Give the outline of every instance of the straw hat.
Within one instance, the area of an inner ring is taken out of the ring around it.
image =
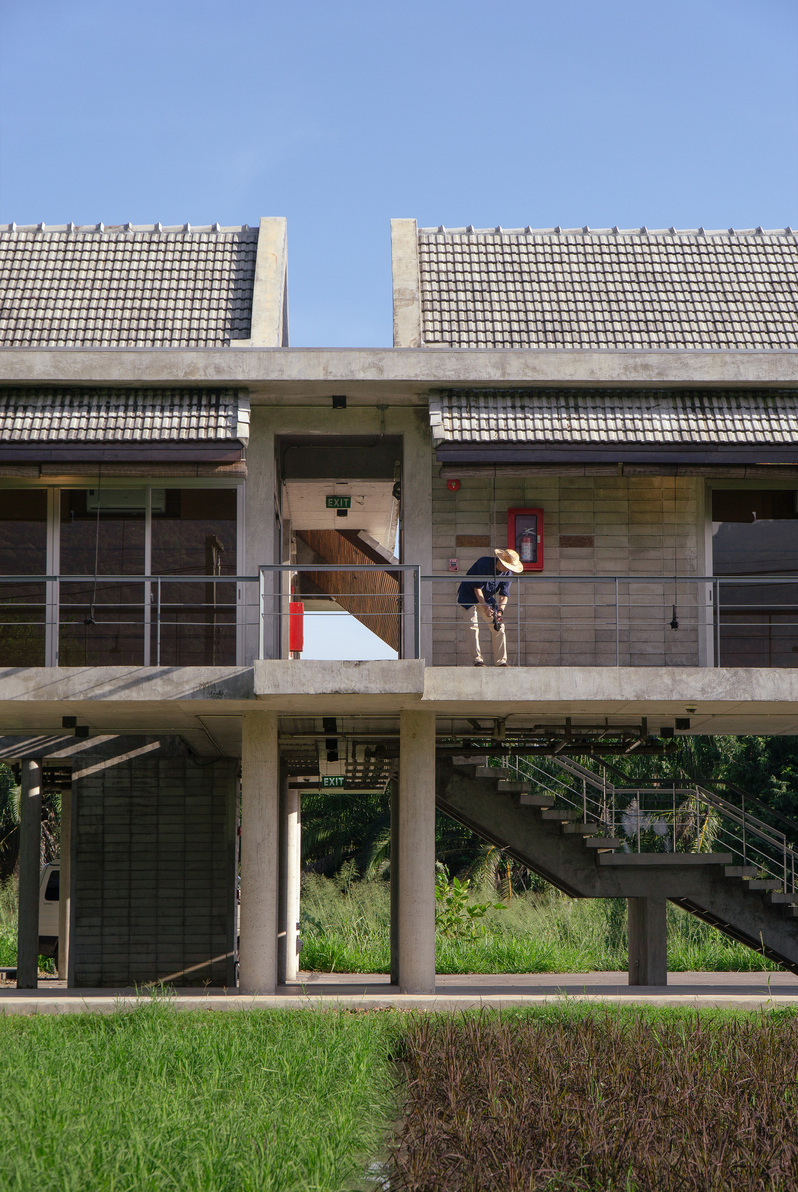
[[[505,568],[515,573],[522,573],[525,569],[519,555],[515,550],[507,549],[495,548],[494,553]]]

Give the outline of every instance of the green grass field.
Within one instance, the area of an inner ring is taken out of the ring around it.
[[[6,1192],[332,1192],[375,1187],[363,1175],[382,1148],[386,1127],[395,1110],[395,1074],[389,1063],[395,1016],[315,1012],[194,1013],[177,1011],[166,1000],[147,1002],[128,1014],[0,1018],[0,1044],[6,1076],[0,1105],[3,1145],[0,1149],[0,1187]]]

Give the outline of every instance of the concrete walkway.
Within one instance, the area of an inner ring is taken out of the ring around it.
[[[275,996],[244,995],[235,990],[182,988],[168,995],[172,1004],[185,1009],[227,1010],[255,1008],[311,1008],[456,1010],[489,1006],[495,1008],[530,1005],[566,999],[604,1003],[626,1003],[752,1009],[792,1006],[798,1008],[798,976],[790,973],[671,973],[668,987],[629,987],[625,972],[608,973],[438,976],[435,995],[403,995],[390,985],[387,977],[373,974],[331,974],[303,973],[296,984],[281,986]],[[148,990],[68,989],[57,979],[41,979],[37,990],[20,990],[0,984],[0,1014],[103,1012],[132,1008],[151,998]]]

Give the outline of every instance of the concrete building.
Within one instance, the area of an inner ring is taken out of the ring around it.
[[[630,980],[664,982],[664,908],[667,897],[791,967],[798,966],[794,850],[711,791],[673,792],[673,809],[646,811],[574,758],[659,748],[677,733],[798,733],[798,416],[798,241],[793,231],[418,229],[412,220],[393,220],[394,347],[383,349],[290,349],[288,342],[285,221],[264,218],[257,228],[48,227],[0,229],[0,621],[0,756],[20,764],[23,788],[19,981],[35,982],[37,806],[48,772],[63,783],[60,965],[73,985],[235,982],[237,834],[240,790],[241,988],[267,992],[296,973],[301,790],[328,780],[356,792],[393,782],[394,979],[410,993],[434,987],[434,810],[439,805],[576,896],[630,898]],[[525,558],[505,618],[510,667],[474,668],[456,588],[470,565],[509,543]],[[299,605],[308,613],[350,613],[397,654],[384,662],[303,659]],[[522,759],[540,755],[566,765],[572,804],[542,793]],[[701,848],[701,825],[711,815],[726,825],[712,853]],[[662,846],[641,850],[641,832],[651,830]],[[697,833],[694,849],[676,839],[686,825]]]

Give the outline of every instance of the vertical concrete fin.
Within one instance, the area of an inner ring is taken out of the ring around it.
[[[287,263],[287,226],[285,217],[265,217],[260,219],[252,304],[251,337],[249,341],[237,341],[254,347],[288,347]]]
[[[391,230],[393,295],[393,347],[398,348],[413,348],[422,346],[421,304],[417,222],[413,219],[391,219]]]

